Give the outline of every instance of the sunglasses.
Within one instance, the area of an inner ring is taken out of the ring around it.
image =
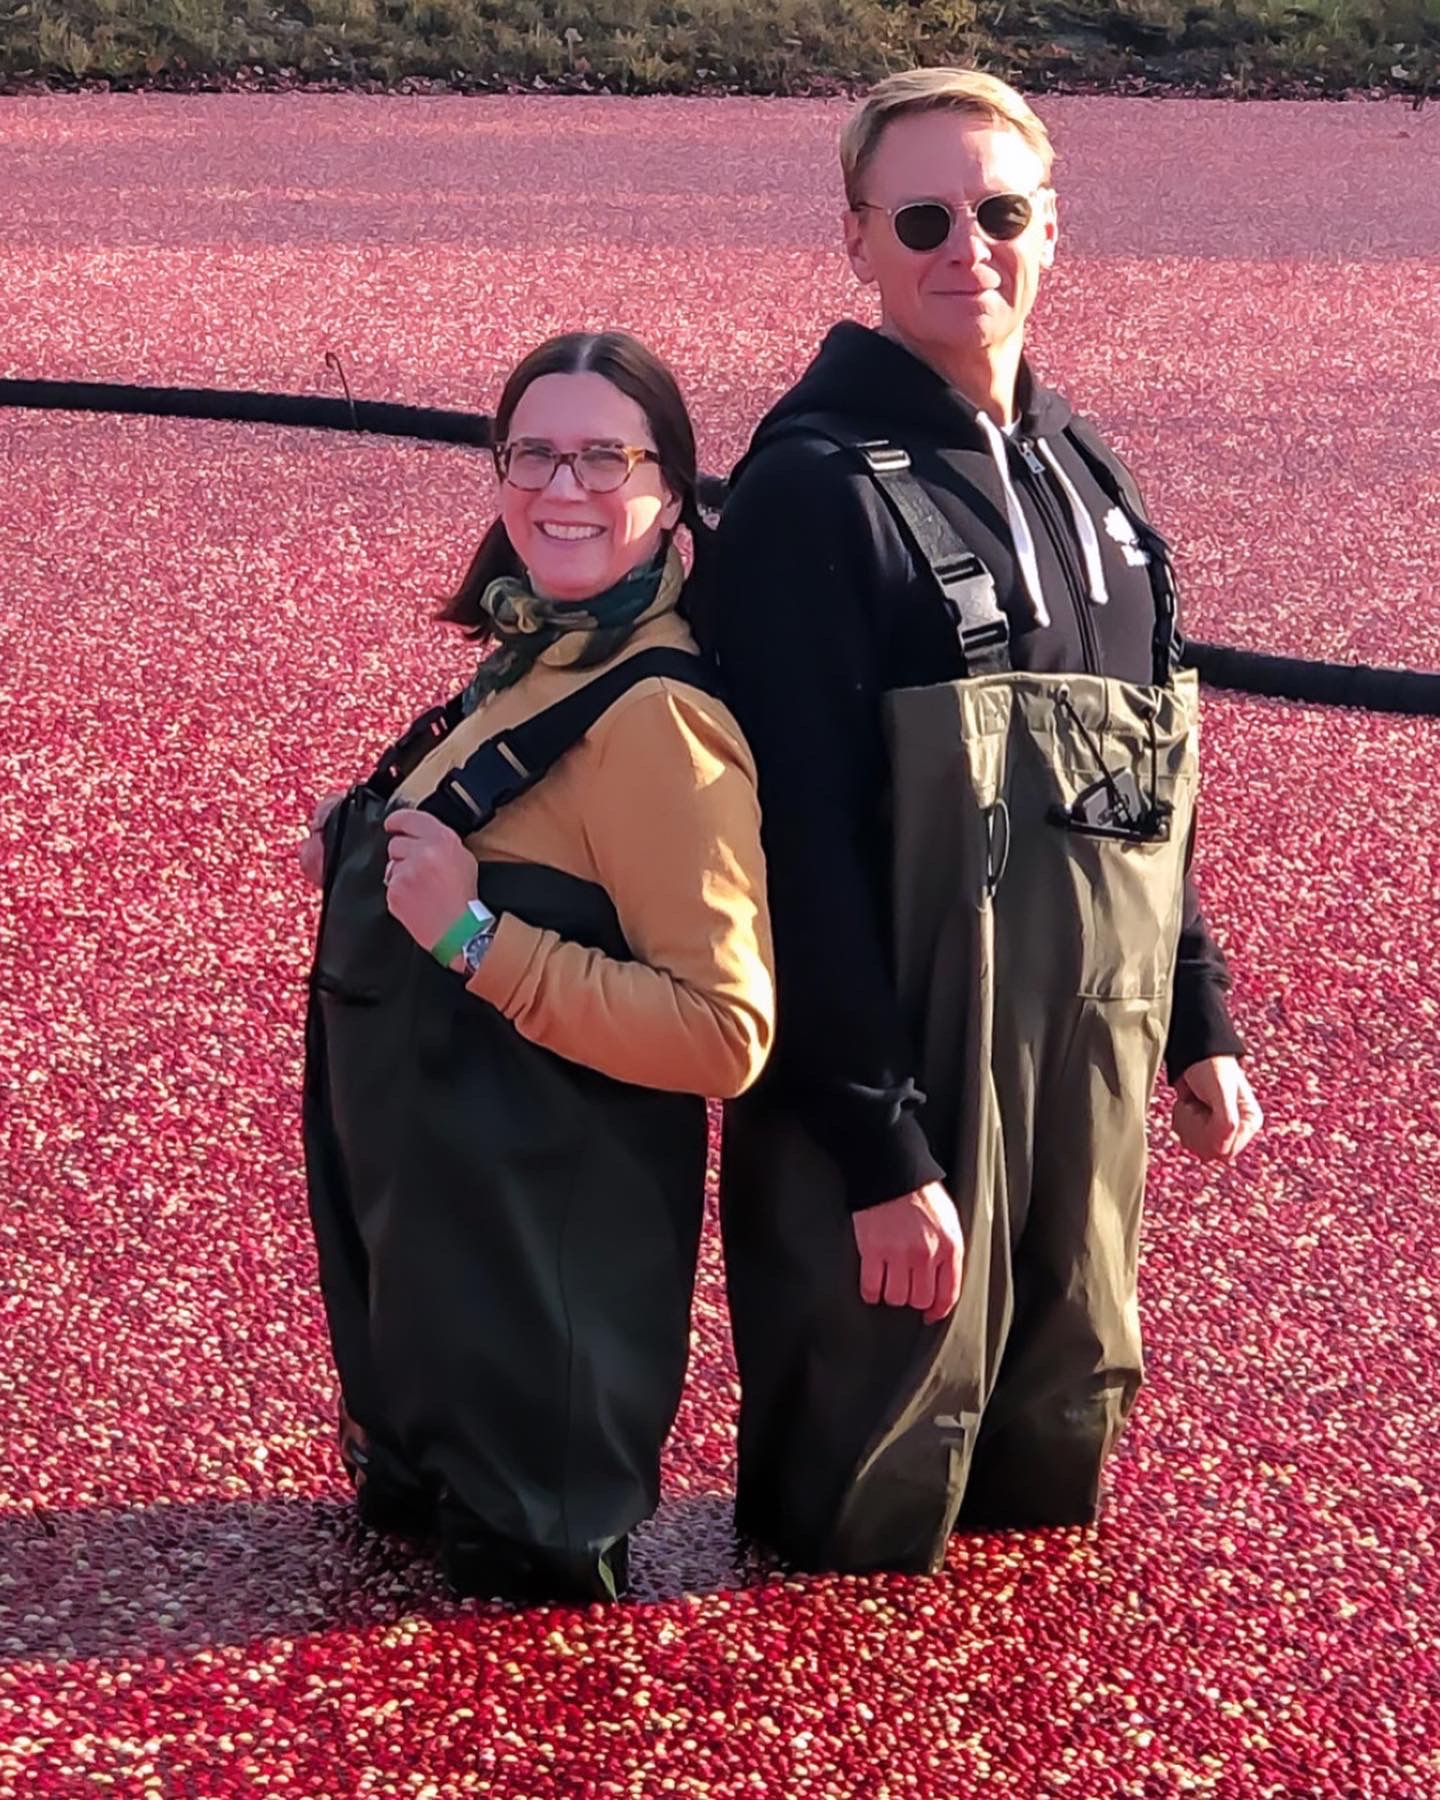
[[[1043,189],[1037,189],[1034,194],[1006,193],[991,195],[974,204],[926,200],[907,202],[890,209],[863,202],[856,203],[855,210],[874,210],[885,214],[900,244],[913,252],[928,252],[940,248],[950,237],[962,216],[972,218],[984,237],[993,242],[1009,242],[1019,237],[1028,227],[1035,215],[1034,200]]]
[[[661,461],[657,452],[647,447],[595,444],[573,452],[561,452],[543,441],[522,439],[496,446],[494,456],[500,479],[519,489],[536,493],[548,487],[560,465],[568,465],[578,485],[589,493],[609,493],[624,486],[639,463]]]

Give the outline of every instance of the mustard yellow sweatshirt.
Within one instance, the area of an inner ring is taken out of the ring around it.
[[[755,767],[741,730],[723,702],[666,679],[650,678],[628,691],[546,777],[465,841],[478,861],[543,864],[602,887],[613,903],[634,961],[620,962],[507,914],[501,917],[494,941],[468,987],[477,999],[497,1007],[525,1037],[553,1052],[631,1084],[729,1099],[745,1090],[760,1073],[774,1033],[774,980]],[[486,739],[535,715],[600,673],[568,666],[584,644],[578,633],[553,644],[515,685],[491,696],[422,761],[396,792],[396,800],[416,804]],[[696,649],[687,625],[675,610],[684,573],[673,552],[660,592],[610,665],[653,648]]]

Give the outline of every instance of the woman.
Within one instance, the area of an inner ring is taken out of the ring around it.
[[[423,717],[361,785],[321,803],[300,860],[325,890],[307,1033],[305,1124],[311,1207],[343,1400],[342,1446],[371,1524],[437,1531],[446,1572],[460,1592],[558,1598],[614,1597],[624,1585],[626,1535],[658,1502],[658,1460],[684,1377],[706,1158],[705,1095],[734,1096],[756,1079],[771,1040],[774,991],[753,761],[686,624],[684,605],[706,573],[693,432],[673,376],[632,337],[610,333],[560,336],[531,353],[508,379],[493,423],[501,508],[444,615],[489,649],[462,695]],[[673,538],[689,529],[696,561],[689,583]]]

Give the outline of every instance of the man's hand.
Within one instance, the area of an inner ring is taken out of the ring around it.
[[[333,790],[318,802],[311,817],[308,834],[299,846],[298,855],[301,871],[306,880],[318,888],[324,886],[324,855],[323,830],[330,815],[345,796],[346,790]]]
[[[1263,1126],[1263,1113],[1238,1060],[1230,1055],[1205,1059],[1190,1066],[1175,1083],[1176,1098],[1172,1116],[1174,1127],[1183,1145],[1203,1161],[1234,1160]]]
[[[853,1224],[861,1261],[860,1290],[865,1303],[915,1307],[923,1312],[926,1324],[944,1318],[954,1309],[960,1294],[964,1255],[963,1235],[954,1203],[940,1182],[931,1182],[915,1192],[855,1213]]]
[[[388,910],[424,950],[429,951],[477,896],[478,864],[459,835],[428,812],[404,808],[387,814],[383,826],[390,838],[385,883]]]

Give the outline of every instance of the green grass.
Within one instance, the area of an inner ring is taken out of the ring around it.
[[[481,87],[555,86],[618,92],[815,92],[869,81],[919,62],[972,61],[1035,86],[1143,84],[1237,92],[1334,92],[1381,86],[1428,94],[1440,60],[1440,0],[960,0],[559,0],[0,0],[0,81],[174,86],[258,80],[394,86],[408,79]]]

